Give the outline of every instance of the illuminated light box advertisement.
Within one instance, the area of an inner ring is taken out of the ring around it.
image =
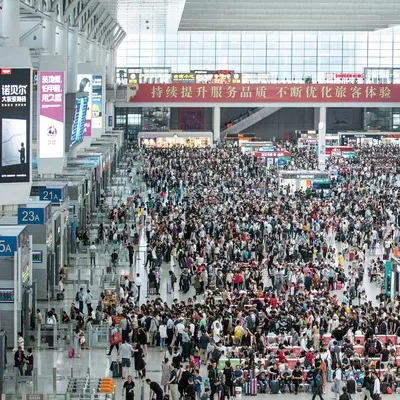
[[[26,183],[30,181],[30,128],[31,84],[32,74],[31,69],[22,69],[0,68],[0,129],[1,143],[0,152],[1,156],[0,175],[0,183]]]
[[[103,106],[102,87],[102,75],[93,75],[92,86],[92,106],[91,110],[92,118],[92,122],[91,126],[94,128],[101,129],[103,126],[103,117],[102,110]]]
[[[78,86],[78,94],[86,93],[88,96],[86,120],[85,120],[83,136],[89,137],[91,136],[92,122],[92,82],[93,76],[90,74],[78,74],[77,78]]]
[[[81,143],[84,135],[85,123],[87,120],[87,113],[89,98],[86,93],[78,93],[75,104],[75,109],[72,130],[70,146],[71,147],[80,143]]]
[[[62,158],[64,154],[64,72],[45,72],[39,71],[39,105],[40,109],[39,122],[39,158]]]

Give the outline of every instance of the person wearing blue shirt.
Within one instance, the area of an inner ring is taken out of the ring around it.
[[[194,381],[195,391],[197,399],[200,399],[201,395],[201,387],[203,380],[201,376],[199,374],[199,370],[197,369],[195,369],[193,373],[194,377]]]

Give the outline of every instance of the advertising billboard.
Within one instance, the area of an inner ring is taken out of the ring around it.
[[[85,126],[86,125],[89,100],[87,93],[78,93],[75,103],[75,107],[73,123],[71,137],[70,148],[82,142],[84,134]]]
[[[30,180],[30,131],[31,85],[32,73],[30,68],[21,69],[7,68],[0,68],[0,135],[1,139],[0,150],[1,157],[0,172],[0,183],[28,183]]]
[[[39,158],[62,158],[64,154],[64,72],[49,72],[39,71],[39,126],[38,136]]]
[[[101,129],[103,126],[103,110],[102,112],[103,107],[102,86],[102,75],[93,75],[92,84],[92,102],[91,109],[92,121],[92,125],[91,123],[92,128],[96,128]]]
[[[169,131],[170,127],[170,107],[143,107],[142,112],[143,127],[143,131],[160,132]]]
[[[86,119],[84,127],[83,136],[91,137],[92,119],[92,92],[93,88],[92,83],[93,76],[90,74],[78,74],[77,78],[78,86],[78,94],[87,93],[88,97]]]

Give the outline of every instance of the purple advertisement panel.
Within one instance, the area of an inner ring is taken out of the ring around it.
[[[39,144],[39,158],[62,158],[64,155],[64,72],[49,72],[39,71],[38,90],[39,88],[39,111],[40,109],[38,138]]]

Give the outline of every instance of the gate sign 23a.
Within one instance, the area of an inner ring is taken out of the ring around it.
[[[42,224],[46,223],[45,222],[45,208],[19,208],[18,211],[18,224],[21,225]]]

